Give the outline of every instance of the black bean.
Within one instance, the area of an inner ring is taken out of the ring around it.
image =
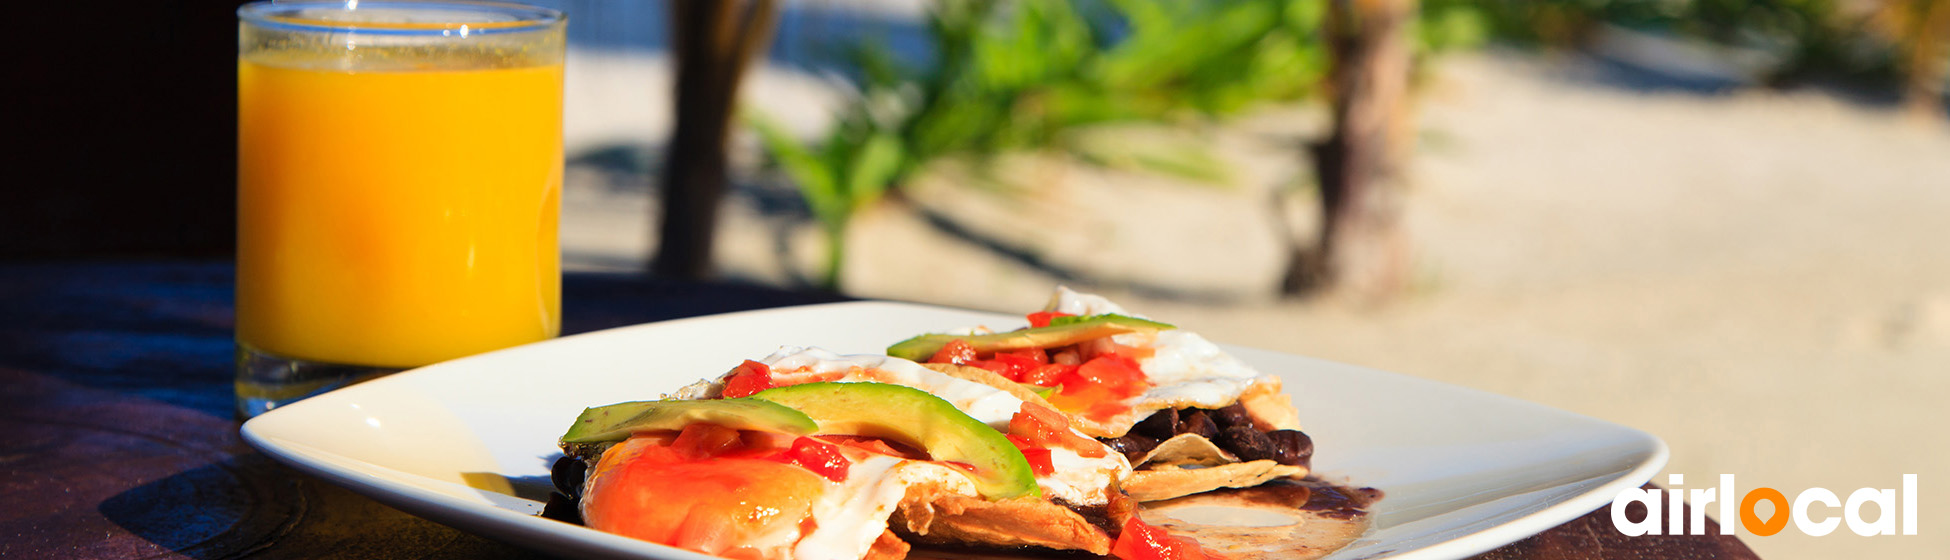
[[[1274,445],[1276,453],[1274,459],[1281,464],[1297,466],[1308,466],[1314,450],[1310,437],[1304,433],[1296,430],[1276,430],[1265,434],[1270,438]]]
[[[1208,439],[1216,437],[1219,431],[1217,425],[1203,410],[1193,409],[1187,409],[1191,411],[1181,415],[1177,433],[1181,434],[1188,433],[1198,434]]]
[[[1158,445],[1158,441],[1152,438],[1132,433],[1121,437],[1105,441],[1110,448],[1123,454],[1131,461],[1135,463]]]
[[[571,498],[579,498],[582,487],[584,483],[587,465],[583,460],[565,456],[557,461],[553,466],[551,474],[552,483],[557,491]]]
[[[1276,449],[1274,442],[1263,433],[1249,425],[1236,425],[1222,430],[1215,441],[1220,447],[1232,453],[1243,461],[1251,461],[1275,459]]]
[[[549,499],[540,515],[542,517],[579,525],[583,523],[579,510],[579,503],[577,499],[565,495],[559,492],[552,492]]]
[[[1234,403],[1234,404],[1209,412],[1216,424],[1222,429],[1234,426],[1253,426],[1251,418],[1242,404]]]
[[[1178,411],[1174,409],[1164,409],[1156,412],[1149,417],[1135,425],[1132,431],[1140,435],[1158,440],[1168,439],[1178,433],[1178,426],[1180,422]]]

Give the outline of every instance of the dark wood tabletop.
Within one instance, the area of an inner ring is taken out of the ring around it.
[[[5,510],[0,512],[0,558],[282,558],[479,559],[543,557],[538,553],[414,517],[276,463],[242,443],[233,414],[232,267],[228,262],[116,261],[0,264],[0,459]],[[830,301],[834,296],[738,285],[661,282],[621,275],[569,274],[564,281],[564,333],[724,312]],[[1493,559],[1752,559],[1755,555],[1732,535],[1627,537],[1614,530],[1606,508],[1481,556]]]

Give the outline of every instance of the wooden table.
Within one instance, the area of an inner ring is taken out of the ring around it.
[[[232,266],[228,263],[114,261],[0,264],[0,445],[0,487],[6,507],[0,514],[0,558],[272,558],[477,559],[541,557],[536,553],[413,517],[277,464],[242,443],[233,415]],[[740,310],[830,301],[832,296],[736,285],[653,282],[627,276],[570,274],[563,285],[566,334],[645,322]],[[1737,538],[1717,536],[1626,537],[1613,530],[1606,508],[1484,555],[1483,559],[1756,558]]]

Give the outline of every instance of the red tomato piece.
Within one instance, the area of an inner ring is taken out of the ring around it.
[[[1071,314],[1052,311],[1044,311],[1027,314],[1027,319],[1031,327],[1039,328],[1048,326],[1053,318],[1060,317],[1065,317],[1074,316]]]
[[[1021,440],[1017,447],[1058,447],[1070,450],[1084,457],[1093,458],[1104,457],[1105,449],[1102,444],[1072,432],[1067,418],[1057,411],[1035,404],[1025,402],[1011,420],[1008,433],[1012,441]]]
[[[1136,515],[1132,515],[1126,522],[1111,549],[1111,555],[1124,560],[1207,560],[1217,556],[1208,553],[1194,539],[1172,535],[1164,529],[1146,524]]]
[[[1006,438],[1021,451],[1032,470],[1032,474],[1039,477],[1052,475],[1054,471],[1049,449],[1037,446],[1020,436],[1013,434],[1005,434]]]
[[[1123,412],[1122,402],[1149,389],[1151,384],[1142,372],[1135,360],[1121,355],[1105,354],[1093,358],[1077,368],[1075,374],[1060,379],[1061,389],[1048,400],[1061,409],[1099,420],[1107,419]]]
[[[1053,387],[1059,385],[1063,378],[1074,375],[1079,366],[1075,365],[1053,364],[1042,364],[1031,370],[1026,371],[1017,382],[1044,387]]]
[[[974,361],[967,364],[989,370],[1013,381],[1021,382],[1028,373],[1043,365],[1031,358],[1016,354],[998,353],[992,359]]]
[[[925,363],[947,363],[959,365],[964,365],[977,359],[977,352],[969,343],[962,339],[956,339],[949,342],[928,359]]]
[[[1025,402],[1019,409],[1018,414],[1027,416],[1026,421],[1031,421],[1038,425],[1046,427],[1042,429],[1052,431],[1069,427],[1069,419],[1060,413],[1047,407]],[[1016,426],[1013,417],[1011,427]]]
[[[787,461],[798,465],[835,482],[842,482],[846,480],[851,461],[842,455],[837,446],[808,437],[800,437],[793,442],[789,450],[779,457]]]
[[[1088,383],[1106,388],[1127,398],[1143,392],[1150,384],[1135,360],[1124,356],[1111,354],[1099,356],[1084,363],[1077,370],[1077,377]]]
[[[738,366],[726,381],[722,396],[726,398],[742,398],[774,387],[769,366],[763,363],[747,360]]]
[[[1044,349],[1031,347],[1013,350],[1003,350],[995,352],[995,357],[999,359],[1004,356],[1010,356],[1030,360],[1037,364],[1045,364],[1049,363],[1048,356]]]
[[[1053,463],[1051,457],[1051,450],[1044,448],[1030,448],[1021,450],[1031,469],[1033,475],[1040,477],[1052,475],[1054,471]]]

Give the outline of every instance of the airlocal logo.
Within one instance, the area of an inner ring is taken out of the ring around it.
[[[1670,501],[1662,500],[1658,490],[1637,488],[1620,491],[1611,507],[1611,518],[1615,527],[1626,536],[1661,535],[1661,503],[1672,503],[1666,522],[1673,534],[1705,535],[1707,504],[1718,502],[1719,534],[1734,535],[1738,526],[1757,536],[1770,536],[1780,532],[1791,519],[1798,530],[1811,536],[1823,536],[1832,532],[1845,520],[1851,531],[1861,536],[1896,535],[1897,490],[1862,488],[1851,493],[1845,503],[1833,492],[1823,488],[1809,488],[1799,493],[1790,504],[1783,492],[1769,487],[1756,488],[1735,501],[1735,476],[1730,474],[1721,474],[1718,488],[1690,489],[1691,516],[1688,524],[1679,503],[1687,490],[1678,488],[1683,482],[1683,475],[1671,474],[1668,481]],[[1917,535],[1917,474],[1905,474],[1902,481],[1900,517],[1903,535]],[[1626,508],[1633,503],[1642,504],[1647,512],[1643,520],[1635,522],[1628,519]],[[1874,522],[1863,519],[1864,507],[1874,503],[1879,511]],[[1772,514],[1763,521],[1756,509],[1761,502],[1771,502]],[[1816,512],[1815,505],[1842,509],[1839,519],[1832,511]]]

